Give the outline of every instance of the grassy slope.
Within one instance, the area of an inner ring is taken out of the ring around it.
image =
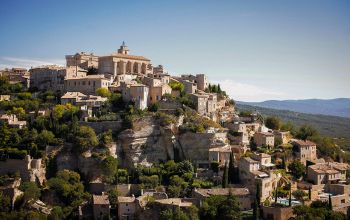
[[[285,110],[281,110],[265,108],[252,106],[247,105],[237,104],[237,110],[256,110],[265,116],[275,116],[281,119],[286,122],[289,121],[293,122],[295,125],[299,126],[305,124],[309,124],[313,126],[318,129],[321,134],[325,136],[343,138],[350,139],[350,118],[346,118],[334,116],[318,115],[311,114],[301,113]]]

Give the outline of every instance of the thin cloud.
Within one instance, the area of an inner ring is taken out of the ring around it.
[[[232,80],[224,80],[222,81],[214,81],[214,83],[219,84],[222,89],[226,91],[229,96],[235,100],[243,101],[247,101],[251,102],[268,100],[275,99],[281,99],[286,98],[286,94],[263,87],[259,87],[255,85],[237,82]]]
[[[33,59],[27,58],[9,57],[0,57],[0,67],[1,69],[6,68],[17,67],[26,68],[30,69],[28,68],[44,65],[64,65],[65,61],[61,59]]]

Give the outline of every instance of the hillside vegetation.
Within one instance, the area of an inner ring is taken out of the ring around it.
[[[309,114],[296,112],[285,110],[280,110],[260,107],[247,105],[237,104],[237,110],[252,111],[256,110],[264,116],[274,116],[279,118],[286,122],[289,121],[293,122],[295,125],[300,126],[306,124],[312,125],[314,127],[323,135],[335,138],[343,138],[350,139],[350,118],[346,118],[342,117],[321,115]]]

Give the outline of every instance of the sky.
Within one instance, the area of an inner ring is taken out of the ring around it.
[[[205,73],[211,82],[220,84],[235,100],[248,101],[318,98],[326,99],[343,97],[350,98],[350,0],[253,0],[229,1],[161,0],[133,1],[103,0],[99,1],[79,0],[62,0],[58,1],[48,0],[1,0],[0,5],[0,69],[7,67],[29,67],[45,64],[65,64],[65,55],[83,51],[92,52],[98,55],[107,55],[116,51],[124,40],[133,55],[141,55],[151,59],[154,65],[162,64],[171,75]]]

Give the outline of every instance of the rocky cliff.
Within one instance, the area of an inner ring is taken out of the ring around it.
[[[123,167],[135,167],[139,164],[147,166],[151,166],[153,163],[157,163],[171,159],[175,159],[175,157],[179,155],[179,159],[188,159],[199,163],[202,162],[207,162],[209,155],[208,149],[226,144],[227,142],[226,132],[200,133],[187,132],[180,134],[178,131],[178,127],[182,122],[182,117],[178,118],[176,123],[164,126],[160,121],[152,117],[147,117],[134,121],[132,129],[125,130],[119,134],[117,145],[119,161]]]

